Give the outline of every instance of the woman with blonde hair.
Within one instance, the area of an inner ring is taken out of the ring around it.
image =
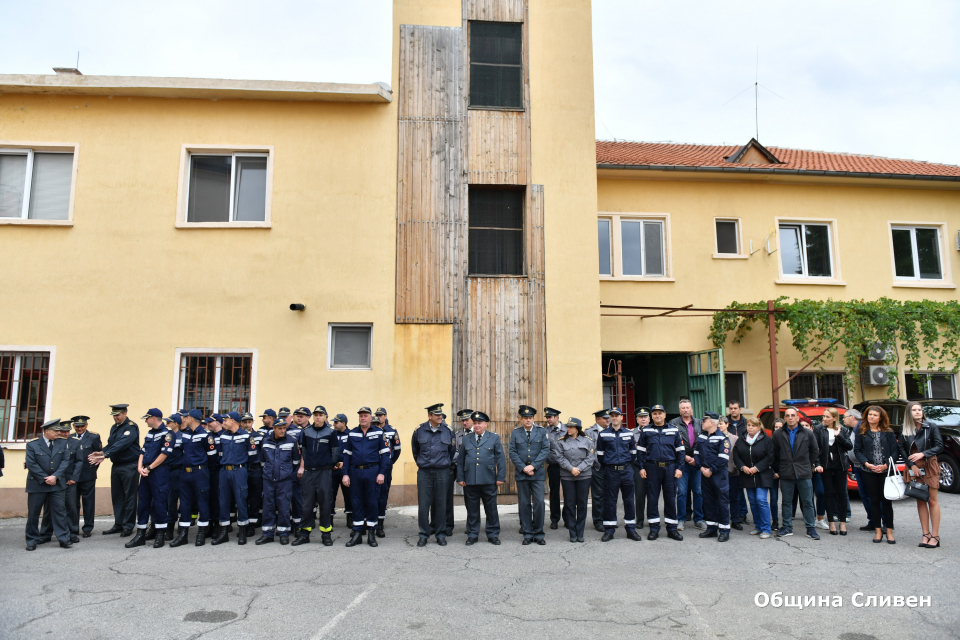
[[[831,535],[847,535],[846,516],[848,509],[847,484],[846,469],[848,465],[847,453],[853,448],[851,430],[842,424],[838,410],[834,407],[827,407],[822,418],[822,426],[826,436],[826,445],[820,456],[820,463],[824,470],[821,474],[825,492],[826,512]]]
[[[923,536],[919,547],[936,548],[940,547],[939,528],[941,514],[938,500],[939,476],[940,470],[937,454],[943,451],[943,441],[937,426],[925,419],[922,405],[915,401],[908,404],[905,411],[903,428],[901,436],[908,458],[908,465],[913,465],[910,469],[911,480],[915,480],[926,484],[929,490],[929,502],[920,499],[916,500]]]

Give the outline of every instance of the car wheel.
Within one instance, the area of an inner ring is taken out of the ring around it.
[[[960,477],[960,468],[957,461],[951,456],[940,454],[938,460],[940,467],[940,475],[939,484],[940,490],[952,493],[957,493],[960,489],[960,483],[958,483],[958,477]]]

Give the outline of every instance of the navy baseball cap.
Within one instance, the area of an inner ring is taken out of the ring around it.
[[[650,413],[657,411],[658,411],[666,413],[665,407],[663,405],[659,404],[654,404],[650,409]]]
[[[720,416],[717,413],[713,412],[706,411],[705,413],[704,411],[703,419],[709,419],[718,420]]]
[[[239,412],[234,411],[230,411],[230,412],[223,416],[221,417],[224,418],[229,418],[233,420],[238,422],[241,420],[241,416]]]
[[[306,407],[299,407],[294,413],[295,415],[298,414],[307,416],[311,415],[311,411]]]
[[[209,417],[204,419],[201,421],[205,424],[210,424],[217,421],[212,417]]]
[[[359,414],[363,413],[372,414],[372,412],[370,408],[365,406],[360,408],[357,412]]]
[[[143,419],[150,417],[163,418],[163,413],[157,408],[150,408],[147,412],[143,417]]]
[[[313,413],[320,413],[327,414],[327,411],[324,406],[320,405],[318,405],[313,409]]]
[[[275,418],[277,417],[277,413],[273,409],[267,408],[264,413],[259,416],[261,417],[271,417]]]
[[[182,424],[182,417],[179,413],[175,413],[170,416],[164,419],[165,422],[174,422],[178,424],[178,425]]]
[[[608,410],[608,414],[615,415],[613,414],[619,415],[623,415],[620,409],[616,407],[613,407]]]
[[[188,416],[195,419],[199,421],[203,421],[204,417],[202,411],[198,409],[193,409],[188,412]]]
[[[348,420],[347,416],[344,414],[340,413],[335,416],[334,420],[338,422],[340,422],[344,424],[347,424]]]

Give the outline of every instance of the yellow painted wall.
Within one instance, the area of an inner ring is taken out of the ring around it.
[[[834,186],[735,181],[654,180],[650,179],[598,179],[598,212],[669,213],[671,220],[671,245],[674,282],[600,282],[601,301],[605,304],[722,308],[734,301],[747,302],[786,297],[845,300],[878,298],[956,300],[958,290],[893,287],[892,256],[887,221],[946,222],[949,229],[944,257],[955,278],[960,277],[960,254],[953,245],[960,222],[960,190],[943,190],[844,186],[844,179],[834,180]],[[838,257],[845,286],[777,284],[779,252],[768,255],[763,249],[746,260],[715,259],[714,217],[737,217],[741,219],[743,244],[747,249],[752,238],[755,250],[762,248],[765,236],[775,227],[775,217],[836,218],[838,237],[834,239],[834,255]],[[708,336],[711,318],[653,319],[602,317],[602,351],[683,352],[712,348]],[[749,408],[756,410],[771,403],[768,342],[765,328],[760,324],[740,346],[728,341],[725,356],[727,371],[747,371]],[[789,331],[785,328],[778,336],[779,381],[785,380],[788,367],[795,370],[806,363],[792,347]],[[823,364],[824,369],[843,370],[842,352],[834,361]],[[885,390],[868,386],[867,398],[880,397]],[[781,398],[789,398],[787,386],[781,392]]]

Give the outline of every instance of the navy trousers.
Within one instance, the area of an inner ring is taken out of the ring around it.
[[[169,471],[166,466],[160,466],[149,472],[146,478],[141,478],[138,490],[137,517],[137,528],[146,529],[152,515],[155,529],[166,529],[167,522],[168,481]]]
[[[363,531],[364,526],[373,527],[377,525],[379,494],[379,485],[375,482],[379,472],[376,465],[366,469],[352,468],[350,473],[351,491],[353,502],[353,530],[359,532]]]
[[[729,497],[729,486],[727,469],[714,474],[708,478],[703,476],[701,482],[705,523],[709,532],[719,530],[729,532],[730,526]]]
[[[209,503],[210,521],[219,525],[220,517],[220,504],[219,500],[220,486],[220,466],[210,468],[209,487]],[[227,513],[227,517],[229,517],[229,510]]]
[[[191,524],[193,508],[195,505],[198,514],[197,526],[202,528],[210,525],[210,473],[208,468],[197,469],[192,467],[193,471],[189,472],[182,470],[179,484],[180,528],[188,528]]]
[[[288,479],[274,482],[264,477],[263,482],[263,514],[261,527],[264,537],[273,537],[274,531],[281,536],[289,536],[291,531],[291,523],[290,517],[292,489],[292,481]]]
[[[248,521],[250,525],[257,526],[262,517],[263,476],[262,463],[252,463],[248,469],[248,494],[247,505]]]
[[[344,510],[348,526],[352,526],[352,499],[349,487],[343,486],[342,481],[343,475],[341,470],[334,470],[332,476],[331,504],[330,508],[331,512],[331,520],[335,513],[337,496],[337,492],[341,491],[343,496]]]
[[[177,523],[178,511],[180,476],[182,470],[179,468],[177,469],[169,469],[168,474],[168,490],[167,513],[167,525],[171,528]]]
[[[385,514],[388,503],[390,489],[392,482],[392,465],[384,475],[384,483],[379,486],[378,511],[378,518],[385,518]]]
[[[634,480],[632,464],[626,464],[622,470],[615,470],[613,465],[604,465],[603,525],[607,532],[614,532],[617,528],[618,522],[617,507],[619,493],[622,497],[624,508],[624,523],[626,531],[632,531],[636,529],[636,513],[634,499]]]
[[[592,516],[594,526],[602,524],[604,487],[603,479],[604,475],[603,470],[595,467],[592,474],[591,479]]]
[[[220,469],[219,478],[219,502],[220,526],[226,526],[230,525],[231,504],[235,504],[237,508],[237,526],[244,526],[248,525],[247,502],[247,471],[245,467],[234,467],[231,471],[224,467]]]
[[[299,528],[302,521],[303,511],[303,506],[302,487],[300,482],[295,473],[292,481],[291,498],[291,518],[294,526]]]
[[[664,521],[668,531],[674,531],[678,528],[676,478],[675,473],[678,466],[674,463],[669,463],[662,467],[658,463],[649,462],[644,465],[647,475],[646,483],[647,491],[647,514],[651,532],[655,533],[660,531],[659,497],[662,489],[664,499]]]

